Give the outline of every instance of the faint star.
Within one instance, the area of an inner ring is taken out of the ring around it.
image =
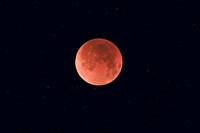
[[[183,46],[180,44],[177,46],[180,48]]]
[[[180,88],[180,85],[179,84],[175,87]]]
[[[194,23],[191,25],[196,26],[196,24]]]
[[[187,87],[190,88],[191,86],[191,84],[187,84]]]
[[[128,100],[129,105],[131,103],[133,102],[130,100]]]
[[[83,106],[83,109],[87,109],[87,106]]]
[[[64,28],[65,26],[66,25],[61,25],[61,28]]]
[[[56,34],[52,34],[52,37],[56,37]]]
[[[40,7],[38,6],[34,6],[35,9],[38,9]]]
[[[12,92],[8,90],[7,89],[6,94],[10,95],[11,93]]]

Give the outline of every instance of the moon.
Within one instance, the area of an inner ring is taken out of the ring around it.
[[[88,41],[83,44],[79,49],[76,55],[75,62],[75,66],[78,73],[81,78],[86,82],[92,85],[99,86],[105,85],[110,83],[116,79],[120,73],[122,68],[123,60],[122,61],[122,56],[117,46],[112,42],[108,40],[101,38],[96,38]]]

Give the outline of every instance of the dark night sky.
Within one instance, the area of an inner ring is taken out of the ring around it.
[[[180,0],[166,1],[152,1],[148,0],[134,1],[108,1],[104,0],[82,1],[49,1],[43,2],[39,0],[18,1],[0,0],[0,7],[0,103],[0,121],[4,123],[0,125],[0,133],[75,133],[86,132],[99,133],[118,132],[122,133],[153,132],[172,132],[176,131],[197,132],[198,120],[196,115],[199,105],[198,101],[199,99],[197,83],[199,79],[198,71],[200,35],[199,6],[198,2]],[[105,38],[115,43],[121,51],[124,64],[121,72],[118,78],[113,82],[105,86],[96,87],[88,84],[81,79],[77,73],[75,67],[75,55],[81,45],[85,42],[95,37]]]

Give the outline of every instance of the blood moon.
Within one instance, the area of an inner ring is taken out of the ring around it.
[[[123,62],[122,60],[122,56],[119,50],[115,44],[108,40],[100,38],[96,38],[88,41],[83,44],[79,49],[76,55],[75,62],[76,69],[80,77],[85,81],[90,84],[98,86],[105,85],[111,82],[116,79],[121,71]]]

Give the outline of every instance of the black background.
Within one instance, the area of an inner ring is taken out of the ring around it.
[[[0,12],[1,16],[0,21],[0,79],[0,120],[3,124],[0,125],[0,133],[39,133],[37,132],[49,133],[98,132],[96,133],[117,132],[123,133],[130,132],[173,132],[178,131],[197,132],[198,118],[196,114],[199,106],[199,96],[197,84],[199,80],[198,70],[199,56],[199,34],[200,30],[198,2],[178,0],[168,1],[148,1],[143,0],[139,1],[108,1],[104,0],[82,1],[43,1],[38,0],[18,1],[0,0]],[[75,67],[75,55],[79,48],[84,42],[97,37],[108,39],[116,44],[122,53],[124,65],[118,78],[113,82],[105,86],[96,87],[88,84],[81,79],[77,73]]]

